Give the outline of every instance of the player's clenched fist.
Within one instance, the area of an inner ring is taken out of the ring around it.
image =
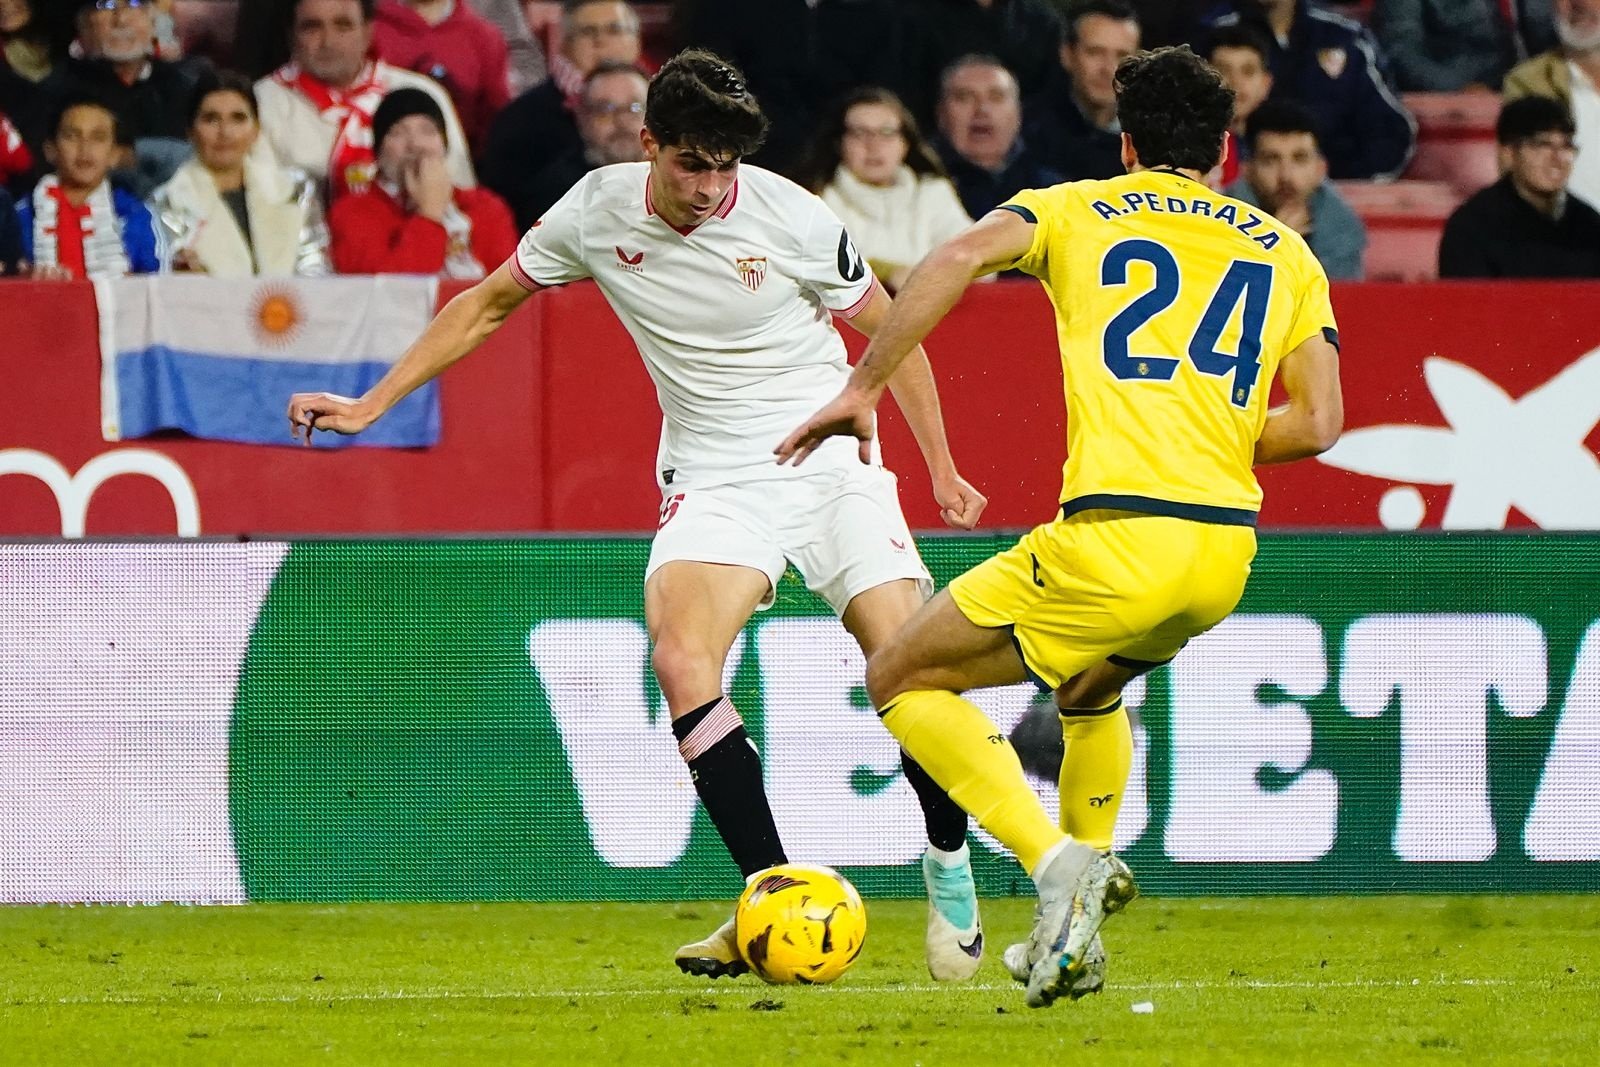
[[[942,519],[953,528],[970,530],[976,527],[988,502],[986,496],[956,473],[934,478],[934,496],[940,506]]]
[[[294,394],[290,399],[288,413],[292,435],[307,445],[312,444],[312,430],[330,431],[342,434],[356,434],[367,428],[375,419],[359,400],[324,392]]]

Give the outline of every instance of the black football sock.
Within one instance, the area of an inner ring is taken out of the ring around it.
[[[764,789],[761,761],[731,700],[724,695],[673,721],[672,729],[698,795],[735,864],[746,877],[765,868],[787,862]]]
[[[965,842],[968,826],[968,815],[928,774],[909,754],[902,750],[901,755],[902,768],[908,780],[914,788],[923,811],[929,842],[936,848],[948,852],[958,851]]]

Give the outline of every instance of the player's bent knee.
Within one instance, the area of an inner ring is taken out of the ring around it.
[[[1073,676],[1055,690],[1055,699],[1058,707],[1072,709],[1105,707],[1119,698],[1124,687],[1138,673],[1105,661]]]
[[[1120,696],[1122,686],[1109,684],[1104,682],[1086,681],[1082,674],[1061,685],[1055,692],[1055,700],[1058,707],[1067,709],[1100,708],[1112,703]]]
[[[866,671],[866,687],[868,695],[874,707],[881,710],[888,701],[911,688],[907,683],[908,679],[893,655],[886,652],[879,652],[869,658]]]
[[[664,635],[652,649],[652,667],[663,694],[674,709],[687,709],[714,697],[720,692],[724,656],[701,642]]]

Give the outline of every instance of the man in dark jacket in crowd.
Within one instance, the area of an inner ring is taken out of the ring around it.
[[[940,80],[941,93],[938,111],[939,142],[937,148],[968,214],[977,220],[1024,188],[1041,188],[1060,183],[1063,177],[1046,165],[1024,144],[1021,134],[1021,109],[1017,81],[996,57],[976,54],[962,57],[951,64]]]
[[[83,59],[70,59],[39,87],[56,106],[68,98],[89,94],[107,103],[117,115],[119,130],[134,149],[117,160],[118,179],[142,196],[167,180],[190,153],[187,137],[190,96],[204,61],[168,61],[154,57],[154,0],[74,0],[78,11],[77,24]]]
[[[1140,26],[1131,7],[1121,0],[1079,0],[1066,14],[1058,65],[1046,90],[1026,103],[1027,139],[1043,161],[1069,179],[1110,179],[1126,172],[1121,160],[1121,131],[1116,112],[1115,72],[1117,65],[1140,47]]]
[[[1332,179],[1396,178],[1410,158],[1415,139],[1415,124],[1387,82],[1383,63],[1370,33],[1358,23],[1304,0],[1234,0],[1209,18],[1211,28],[1247,24],[1262,29],[1273,44],[1271,65],[1274,82],[1273,97],[1295,100],[1314,111]]]
[[[615,163],[645,160],[646,156],[640,137],[649,82],[636,66],[607,60],[594,69],[586,80],[577,115],[582,143],[540,168],[526,187],[524,198],[510,202],[520,232],[528,229],[591,169]]]
[[[1573,119],[1560,102],[1536,96],[1513,101],[1503,108],[1496,127],[1503,179],[1466,200],[1447,221],[1440,249],[1439,274],[1446,278],[1600,278],[1600,212],[1566,190],[1576,156]]]
[[[552,161],[583,146],[576,115],[587,76],[603,62],[639,63],[642,45],[638,15],[625,0],[566,0],[563,10],[561,51],[551,58],[549,80],[515,98],[493,121],[478,166],[480,180],[511,204],[524,203],[537,194],[533,191],[539,172]]]
[[[909,28],[905,47],[905,101],[922,123],[933,117],[941,76],[958,58],[973,54],[993,55],[1010,71],[1025,99],[1043,91],[1058,63],[1058,48],[1061,37],[1061,18],[1047,0],[922,0],[903,5]]]

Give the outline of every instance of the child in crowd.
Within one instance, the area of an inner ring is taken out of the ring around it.
[[[109,180],[118,142],[117,116],[108,106],[90,97],[69,98],[58,111],[45,146],[46,158],[54,169],[40,180],[30,197],[17,205],[24,251],[36,277],[61,279],[105,277],[156,272],[161,268],[157,235],[150,212],[133,194],[113,186]]]

